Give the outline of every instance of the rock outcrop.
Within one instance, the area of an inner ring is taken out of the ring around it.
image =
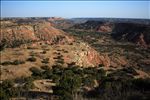
[[[117,40],[123,40],[135,43],[141,46],[145,47],[149,47],[150,45],[150,27],[146,22],[144,23],[138,23],[122,22],[117,22],[101,21],[95,21],[89,20],[84,23],[78,24],[76,24],[72,27],[70,28],[73,29],[86,31],[93,32],[97,32],[108,33],[112,33],[112,37]]]
[[[0,38],[1,36],[0,40],[0,44],[2,44],[4,41],[8,48],[9,47],[13,47],[21,45],[19,44],[27,43],[32,41],[36,41],[39,39],[35,36],[33,27],[28,25],[24,25],[20,26],[15,26],[2,28],[1,31]]]
[[[113,26],[113,24],[108,22],[107,22],[103,24],[98,27],[96,31],[99,32],[107,32],[105,33],[109,32],[112,32]]]
[[[51,17],[46,20],[51,21],[55,21],[60,20],[64,20],[64,18],[58,17]]]
[[[49,44],[59,44],[70,43],[74,40],[70,35],[70,37],[67,35],[66,34],[64,31],[57,29],[52,26],[48,23],[43,23],[45,24],[39,24],[34,26],[35,33],[37,37],[41,40],[45,41]]]
[[[146,47],[150,45],[150,34],[149,36],[150,31],[150,27],[147,25],[142,24],[126,23],[116,23],[115,25],[115,29],[114,27],[112,37],[117,40],[124,40],[136,43],[142,46]]]
[[[141,45],[145,47],[147,47],[147,43],[145,42],[144,35],[142,34],[140,34],[137,39],[136,42],[136,44]]]
[[[80,24],[76,24],[72,27],[70,28],[74,29],[78,29],[87,31],[96,32],[103,32],[108,33],[106,32],[111,32],[113,27],[113,24],[109,22],[95,21],[87,21],[87,22]]]
[[[39,41],[44,41],[49,44],[58,44],[69,43],[74,40],[72,39],[74,38],[69,37],[66,35],[65,35],[66,33],[60,30],[53,27],[50,23],[46,22],[42,23],[35,23],[32,25],[26,24],[28,25],[16,25],[6,26],[1,28],[0,40],[0,44],[4,43],[8,46],[6,47],[15,47],[25,43]]]
[[[72,58],[73,62],[76,62],[77,65],[85,67],[94,67],[100,65],[98,64],[102,64],[106,67],[109,67],[110,65],[110,60],[108,56],[106,55],[102,55],[101,53],[101,55],[96,51],[92,48],[87,45],[88,44],[83,43],[78,46],[82,47],[82,49],[79,49],[72,51],[72,54],[74,58]]]
[[[54,28],[52,24],[49,22],[44,21],[38,22],[29,22],[26,18],[25,22],[26,21],[29,23],[24,23],[24,21],[18,25],[17,23],[9,25],[9,23],[2,27],[0,37],[1,37],[0,41],[0,45],[1,44],[5,43],[7,47],[17,47],[23,44],[30,43],[31,46],[34,47],[38,47],[39,45],[38,43],[53,45],[58,45],[61,47],[67,45],[69,46],[65,48],[67,48],[70,49],[69,54],[69,55],[64,56],[64,60],[67,60],[64,62],[75,62],[76,64],[77,65],[85,67],[96,66],[97,66],[100,64],[102,64],[107,67],[110,66],[110,62],[109,57],[105,55],[101,55],[96,51],[92,48],[90,47],[86,44],[78,41],[77,43],[73,42],[75,41],[73,37],[61,30]],[[73,43],[72,44],[72,45],[69,44]],[[73,45],[74,44],[76,45]]]

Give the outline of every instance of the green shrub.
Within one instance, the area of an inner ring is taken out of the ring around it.
[[[88,76],[84,78],[83,79],[82,81],[84,86],[86,86],[90,87],[94,86],[94,79],[91,75],[89,76]]]
[[[46,70],[44,71],[49,70],[50,70],[50,67],[47,65],[43,65],[42,67],[41,65],[41,69]]]
[[[73,98],[73,94],[75,94],[80,87],[81,86],[81,82],[82,82],[80,77],[73,74],[74,73],[70,70],[68,70],[64,72],[60,79],[59,84],[58,86],[61,87],[61,90],[58,90],[61,92],[59,92],[61,95],[60,99],[65,100],[69,100]]]
[[[45,58],[47,59],[42,59],[44,60],[40,62],[47,64],[48,62],[49,64],[49,58]]]
[[[29,77],[25,79],[26,81],[25,80],[25,85],[23,86],[24,90],[25,90],[29,91],[27,90],[32,89],[34,88],[34,84],[33,83],[34,79],[31,77]]]
[[[106,71],[103,69],[98,69],[96,75],[95,73],[95,77],[98,81],[99,80],[105,79],[106,75]]]
[[[39,69],[35,67],[31,67],[29,70],[32,72],[32,76],[41,76],[42,75],[42,71]]]
[[[26,61],[17,60],[13,60],[15,61],[10,62],[12,61],[6,61],[0,64],[3,65],[5,66],[6,65],[15,65],[24,64],[25,62]]]
[[[0,51],[4,50],[6,47],[6,43],[7,45],[6,40],[7,39],[3,39],[0,44]]]
[[[83,70],[85,75],[86,74],[92,74],[92,75],[96,74],[97,70],[96,68],[88,67],[90,68],[84,68]]]
[[[73,97],[71,93],[66,91],[63,91],[62,89],[62,93],[59,99],[62,100],[73,100]]]
[[[32,56],[33,57],[28,58],[27,61],[34,62],[36,61],[36,58]]]
[[[60,64],[57,64],[52,66],[52,70],[53,74],[56,74],[61,75],[62,74],[64,69],[63,68]]]
[[[16,60],[11,64],[15,65],[24,64],[25,62],[20,60]]]
[[[53,76],[54,74],[53,75],[52,70],[46,70],[42,73],[42,77],[48,79],[53,79],[54,80]]]
[[[14,96],[15,91],[13,91],[14,81],[10,80],[5,80],[1,83],[0,84],[0,98],[3,100],[8,100],[9,98]]]
[[[148,91],[149,93],[150,87],[150,83],[149,79],[131,79],[121,78],[117,80],[115,80],[112,78],[111,80],[106,78],[107,79],[102,80],[100,85],[98,86],[100,87],[95,88],[94,92],[93,90],[87,93],[87,96],[89,96],[93,98],[97,98],[101,100],[122,100],[120,99],[127,100],[148,100],[149,96],[147,93]]]
[[[61,75],[56,74],[52,74],[52,76],[51,77],[53,81],[57,84],[59,84],[60,76]]]
[[[14,86],[14,82],[11,80],[6,80],[4,81],[3,81],[1,85],[3,89],[9,89],[13,87]]]
[[[0,96],[1,100],[9,100],[9,97],[5,91],[5,89],[4,91],[2,87],[0,90]]]
[[[5,66],[6,65],[11,65],[13,63],[10,61],[4,61],[6,62],[2,62],[1,65]]]

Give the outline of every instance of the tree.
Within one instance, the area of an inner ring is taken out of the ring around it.
[[[48,62],[49,64],[49,58],[44,58],[46,59],[42,59],[44,60],[40,62],[47,64]]]
[[[24,80],[26,81],[24,86],[22,87],[26,90],[28,90],[33,88],[34,86],[33,81],[35,80],[31,77],[29,77]]]
[[[56,92],[59,91],[60,96],[61,95],[60,99],[65,100],[73,100],[70,98],[73,98],[73,94],[76,94],[78,90],[81,85],[82,81],[80,77],[79,76],[74,74],[72,70],[65,70],[62,75],[60,79],[58,87],[60,87],[59,90],[58,90],[54,92],[58,93]]]
[[[89,75],[87,77],[83,78],[83,81],[82,79],[84,86],[89,86],[90,87],[94,86],[94,80],[93,76]]]
[[[7,39],[3,39],[0,44],[0,51],[4,50],[6,47],[6,43],[7,45],[6,40]]]
[[[33,57],[28,58],[27,61],[34,62],[36,61],[36,58],[32,56]]]
[[[11,94],[14,93],[12,91],[13,85],[14,87],[14,82],[11,80],[6,80],[1,83],[0,84],[0,98],[3,100],[7,100],[14,95]]]
[[[46,70],[44,71],[48,70],[51,70],[49,66],[48,65],[44,65],[40,67],[42,68],[40,69]]]
[[[32,72],[32,76],[41,76],[42,75],[42,71],[39,69],[35,67],[31,67],[29,70]]]

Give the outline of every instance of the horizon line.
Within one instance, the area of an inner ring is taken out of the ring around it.
[[[12,16],[8,17],[0,17],[3,18],[53,18],[51,17],[58,18],[70,19],[81,18],[100,18],[113,19],[146,19],[150,20],[150,18],[141,18],[127,17],[67,17],[53,16],[24,16],[26,17],[18,16]]]

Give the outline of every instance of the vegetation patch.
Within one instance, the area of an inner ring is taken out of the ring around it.
[[[46,58],[41,61],[41,62],[46,64],[49,63],[49,58]]]
[[[19,60],[16,60],[12,61],[6,61],[1,63],[1,65],[5,66],[10,65],[14,65],[25,64],[25,61]]]
[[[34,62],[36,61],[36,58],[32,56],[33,57],[28,58],[27,61]]]

